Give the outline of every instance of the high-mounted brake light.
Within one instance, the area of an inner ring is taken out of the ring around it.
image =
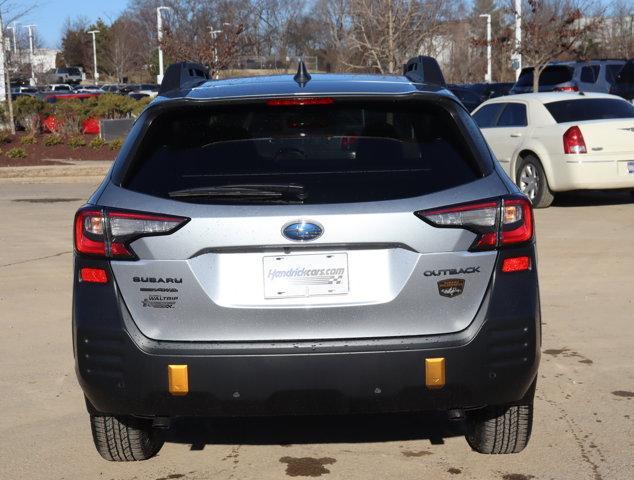
[[[578,92],[579,90],[578,86],[574,85],[570,86],[555,87],[553,90],[553,91],[562,92]]]
[[[563,136],[564,154],[583,154],[587,153],[587,149],[584,138],[580,129],[578,126],[573,126],[566,130]]]
[[[418,217],[437,227],[446,228],[460,228],[470,230],[478,235],[470,247],[470,251],[488,250],[500,247],[527,242],[533,239],[533,217],[532,208],[529,200],[522,196],[509,196],[489,201],[472,203],[432,210],[414,212]]]
[[[79,210],[76,215],[74,233],[75,249],[78,253],[105,258],[128,259],[136,259],[135,255],[129,246],[131,242],[141,237],[168,234],[175,231],[187,222],[187,218],[103,209],[96,209],[88,207]]]
[[[288,98],[272,99],[267,101],[266,104],[269,106],[293,106],[316,105],[329,105],[334,103],[334,99],[329,97],[307,97],[303,98]]]

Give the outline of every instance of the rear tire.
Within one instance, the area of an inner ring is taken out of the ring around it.
[[[470,413],[467,419],[467,429],[466,440],[474,451],[485,454],[502,454],[519,453],[527,446],[531,434],[533,419],[533,399],[531,395],[530,401],[521,404],[501,406],[492,406]]]
[[[550,188],[544,171],[540,161],[534,154],[527,154],[520,160],[516,174],[516,183],[522,192],[527,195],[535,208],[545,208],[551,205],[554,200],[554,195]]]
[[[153,429],[151,421],[127,416],[104,416],[91,414],[90,419],[94,443],[98,452],[105,460],[121,462],[146,460],[156,455],[164,443],[157,430]]]

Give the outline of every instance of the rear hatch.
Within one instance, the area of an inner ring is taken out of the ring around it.
[[[110,183],[99,199],[100,206],[112,209],[130,209],[190,219],[169,234],[141,237],[128,244],[136,259],[111,261],[112,269],[128,311],[143,334],[157,340],[202,341],[256,341],[372,338],[438,334],[461,331],[473,321],[486,295],[497,255],[494,251],[469,251],[478,235],[463,228],[439,228],[415,215],[417,211],[508,194],[505,186],[465,134],[463,122],[471,122],[467,114],[450,99],[443,105],[429,101],[365,101],[321,98],[313,100],[260,101],[229,105],[184,105],[147,111],[142,121],[150,124],[139,147],[127,161],[121,180]]]

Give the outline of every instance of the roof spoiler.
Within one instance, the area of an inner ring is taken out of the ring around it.
[[[167,69],[159,89],[158,95],[164,95],[166,92],[190,89],[195,87],[206,81],[210,78],[207,67],[197,63],[187,62],[178,62],[170,65]]]
[[[403,67],[403,75],[411,81],[415,83],[422,83],[435,85],[445,87],[446,83],[441,69],[435,58],[421,55],[410,59],[407,62]]]

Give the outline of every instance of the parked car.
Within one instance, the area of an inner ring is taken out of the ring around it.
[[[467,109],[470,113],[478,106],[488,98],[479,93],[471,89],[460,86],[454,85],[448,85],[447,89],[456,96]]]
[[[33,94],[37,93],[37,88],[33,87],[23,86],[12,86],[11,89],[11,93],[14,94]]]
[[[458,86],[472,90],[487,99],[507,95],[509,94],[511,89],[514,85],[514,83],[498,82],[493,82],[491,83],[485,83],[463,84],[458,85]]]
[[[102,93],[103,91],[101,87],[97,85],[77,85],[73,90],[74,92],[83,93]]]
[[[77,67],[66,67],[60,68],[52,69],[45,73],[45,81],[48,83],[79,84],[83,79],[81,70]]]
[[[546,207],[551,204],[556,192],[587,189],[634,189],[634,106],[619,97],[606,94],[535,93],[493,99],[486,102],[473,112],[473,116],[502,167],[537,207]]]
[[[477,127],[457,98],[436,84],[415,83],[405,76],[309,74],[301,63],[297,75],[210,81],[203,66],[186,63],[169,66],[158,96],[138,118],[106,180],[75,216],[73,330],[76,371],[85,395],[96,449],[108,461],[144,460],[156,454],[164,441],[157,431],[176,417],[447,410],[452,418],[466,417],[466,438],[473,449],[484,454],[521,452],[529,440],[540,346],[540,312],[531,204],[497,165]]]
[[[116,84],[106,84],[101,87],[101,90],[107,93],[119,93],[121,88],[120,85]]]
[[[72,86],[68,84],[49,84],[51,85],[47,85],[46,90],[48,92],[69,92],[69,93],[74,91]]]
[[[14,102],[18,98],[22,96],[34,96],[38,92],[35,87],[17,86],[11,86],[11,98]]]
[[[148,97],[153,98],[158,95],[159,86],[154,84],[141,84],[138,89],[131,91],[128,95],[137,100]]]
[[[119,85],[119,91],[118,93],[125,95],[129,94],[129,93],[139,89],[141,87],[137,84],[123,84]]]
[[[127,95],[136,100],[139,100],[143,98],[155,98],[158,94],[159,93],[155,91],[145,90],[139,90],[137,91],[131,92]]]
[[[595,60],[589,61],[551,62],[542,72],[539,79],[539,92],[560,91],[567,91],[574,92],[578,91],[608,93],[614,79],[625,63],[625,60],[615,59],[611,60]],[[511,90],[510,94],[533,93],[533,67],[523,68],[517,81]]]
[[[630,59],[623,67],[616,76],[610,90],[610,94],[618,95],[631,102],[634,103],[634,59]]]

